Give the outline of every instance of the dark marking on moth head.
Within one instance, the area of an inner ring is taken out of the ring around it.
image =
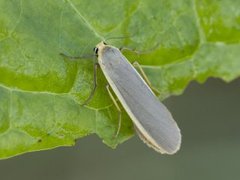
[[[96,47],[94,47],[93,50],[96,56],[98,55],[98,48]]]

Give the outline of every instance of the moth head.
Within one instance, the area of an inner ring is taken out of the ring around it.
[[[107,43],[103,41],[101,42],[100,43],[96,45],[97,46],[93,48],[93,50],[96,56],[98,56],[99,50],[99,49],[103,49],[104,46],[108,44]]]

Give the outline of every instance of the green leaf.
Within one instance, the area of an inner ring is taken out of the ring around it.
[[[22,153],[62,146],[74,145],[75,141],[81,137],[95,133],[108,145],[112,147],[130,138],[133,134],[133,129],[131,121],[125,112],[123,118],[121,130],[118,138],[114,137],[117,127],[118,120],[117,111],[107,93],[105,87],[107,83],[101,71],[98,71],[98,87],[93,99],[86,107],[80,106],[89,95],[93,85],[93,63],[91,58],[74,61],[58,54],[63,53],[70,56],[84,56],[92,54],[92,49],[99,41],[112,37],[128,37],[126,38],[108,40],[109,43],[117,47],[123,46],[136,49],[143,53],[124,52],[130,62],[137,61],[142,65],[153,85],[158,88],[162,99],[174,94],[180,94],[192,79],[202,83],[209,77],[219,77],[226,81],[232,80],[240,75],[240,1],[232,0],[206,0],[200,1],[188,0],[170,1],[156,0],[130,1],[124,0],[120,1],[108,0],[97,1],[91,0],[48,0],[44,1],[0,0],[0,158],[6,158]]]

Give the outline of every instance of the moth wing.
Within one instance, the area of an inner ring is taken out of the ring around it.
[[[104,74],[110,85],[117,96],[119,100],[130,117],[132,119],[139,137],[151,147],[157,151],[163,153],[172,154],[176,152],[180,147],[181,141],[181,134],[179,129],[171,114],[168,110],[158,99],[153,93],[146,83],[135,69],[122,54],[118,49],[112,46],[105,46],[105,47],[100,54],[99,58],[99,63]]]

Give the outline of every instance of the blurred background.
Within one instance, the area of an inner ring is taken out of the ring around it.
[[[21,179],[22,180],[83,180],[112,180],[133,179],[144,180],[148,179],[177,180],[236,180],[240,179],[240,79],[227,84],[220,80],[216,79],[209,79],[205,84],[191,83],[181,96],[174,96],[164,101],[172,113],[182,131],[183,139],[181,150],[176,154],[172,156],[159,154],[149,148],[136,136],[124,143],[118,146],[117,150],[113,150],[104,145],[98,137],[94,135],[78,140],[76,146],[72,147],[63,147],[45,151],[29,153],[8,159],[0,161],[0,179],[5,180]]]

